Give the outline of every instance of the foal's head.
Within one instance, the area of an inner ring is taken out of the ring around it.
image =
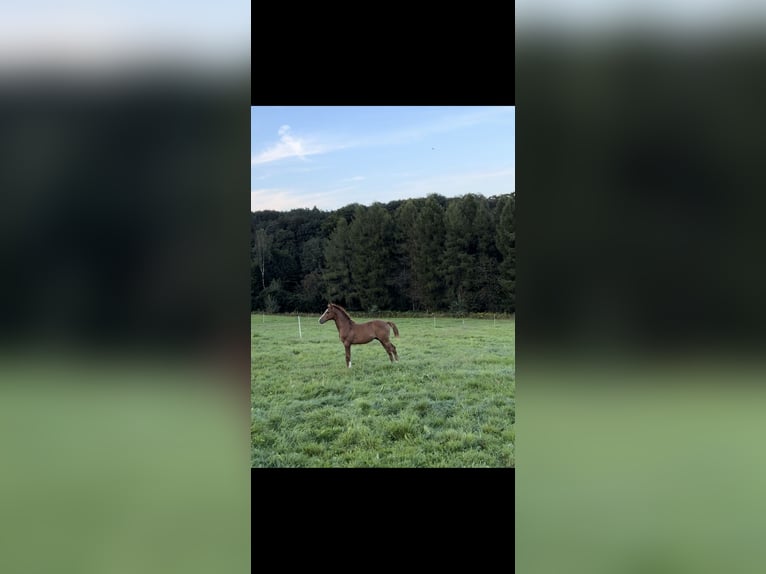
[[[334,306],[329,302],[327,308],[320,318],[319,321],[320,324],[324,324],[326,321],[336,319],[336,312]]]

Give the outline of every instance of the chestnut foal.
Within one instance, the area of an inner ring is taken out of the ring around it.
[[[345,348],[345,357],[347,368],[351,368],[350,348],[351,344],[365,344],[375,339],[379,341],[387,352],[391,362],[398,361],[396,347],[390,342],[389,337],[390,328],[393,328],[395,337],[399,337],[398,327],[393,323],[380,320],[375,320],[364,323],[355,323],[344,308],[329,302],[327,308],[320,318],[318,323],[323,324],[329,320],[334,320],[339,333],[339,337]]]

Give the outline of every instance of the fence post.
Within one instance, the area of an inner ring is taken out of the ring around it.
[[[300,316],[298,316],[298,322],[299,336],[302,340],[301,324],[300,320]]]

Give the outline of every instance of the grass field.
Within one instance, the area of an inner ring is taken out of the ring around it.
[[[317,315],[301,317],[302,339],[299,335],[297,316],[251,316],[251,339],[252,467],[514,467],[515,419],[515,322],[511,320],[436,318],[407,318],[379,317],[396,322],[401,336],[390,340],[397,346],[400,362],[392,365],[379,342],[351,346],[352,369],[345,368],[344,350],[333,321],[319,326]],[[369,319],[353,316],[358,323]]]

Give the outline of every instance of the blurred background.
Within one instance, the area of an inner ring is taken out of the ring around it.
[[[198,2],[139,2],[32,2],[5,7],[0,25],[0,269],[0,412],[2,467],[0,471],[0,570],[12,572],[233,572],[248,569],[250,534],[248,288],[249,276],[247,191],[249,183],[250,2],[227,0],[209,6]]]
[[[249,178],[250,5],[243,3],[78,3],[30,2],[5,8],[0,30],[0,187],[3,191],[0,300],[0,450],[4,455],[0,478],[0,567],[3,571],[114,572],[240,571],[249,565],[248,374],[248,251],[246,194]],[[761,143],[764,131],[764,9],[750,2],[605,3],[525,0],[516,4],[516,174],[519,208],[516,491],[516,566],[520,572],[759,572],[766,467],[759,446],[765,430],[763,385],[764,195]]]
[[[518,572],[757,572],[765,553],[756,533],[762,530],[766,466],[759,439],[766,435],[764,365],[766,202],[763,170],[766,87],[763,6],[748,2],[517,2],[516,45],[518,264],[518,387],[516,503],[516,564]]]

